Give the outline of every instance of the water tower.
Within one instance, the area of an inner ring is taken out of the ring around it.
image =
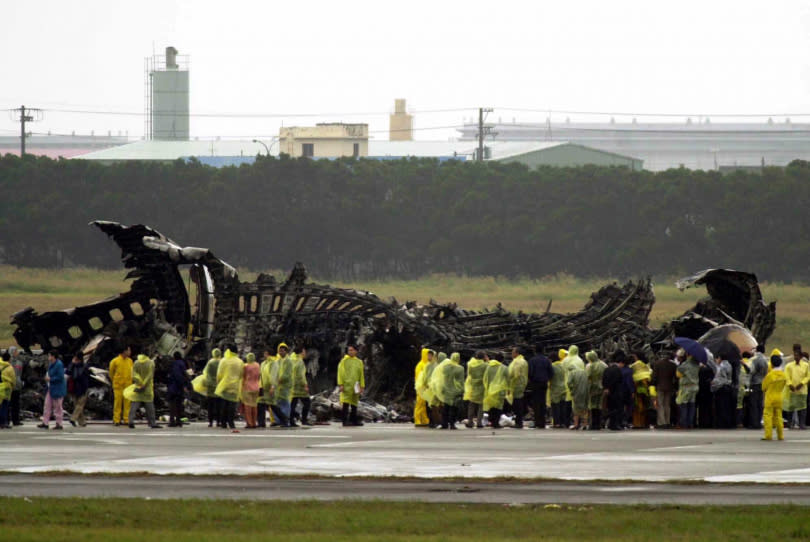
[[[165,56],[155,55],[146,58],[146,98],[145,135],[147,140],[189,140],[189,55],[178,55],[175,47],[166,47]]]

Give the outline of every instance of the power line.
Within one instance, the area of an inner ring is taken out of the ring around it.
[[[666,117],[689,117],[748,118],[787,117],[809,117],[810,113],[804,112],[782,113],[671,113],[635,112],[584,111],[570,110],[546,109],[515,108],[510,107],[498,107],[499,110],[551,114],[570,114],[583,115],[606,116]]]

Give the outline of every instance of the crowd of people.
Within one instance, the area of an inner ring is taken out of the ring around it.
[[[764,429],[764,440],[771,440],[774,427],[779,440],[783,439],[783,426],[804,430],[807,424],[810,357],[796,344],[791,355],[785,355],[776,348],[767,359],[763,345],[735,360],[723,359],[700,347],[703,355],[689,355],[684,349],[662,354],[651,363],[644,352],[627,353],[618,349],[604,362],[595,351],[586,352],[584,361],[576,345],[558,351],[553,361],[542,353],[513,347],[508,365],[494,358],[495,354],[479,351],[466,363],[466,377],[457,352],[450,355],[424,347],[414,372],[416,397],[413,419],[416,426],[454,430],[466,403],[466,428],[485,427],[500,428],[505,408],[513,415],[512,427],[521,429],[530,409],[535,429],[562,428],[576,430],[673,429],[713,428],[724,429],[739,428]]]
[[[463,365],[460,354],[438,352],[424,347],[414,372],[415,403],[413,419],[415,426],[455,430],[460,422],[468,428],[501,427],[504,419],[510,420],[509,426],[519,429],[531,418],[534,429],[590,430],[728,428],[764,429],[764,439],[771,440],[774,428],[780,440],[784,438],[783,428],[806,429],[808,421],[810,358],[796,343],[790,356],[775,348],[767,358],[763,344],[738,359],[723,359],[702,348],[689,354],[684,348],[657,356],[651,363],[644,352],[614,351],[605,362],[594,350],[581,357],[577,345],[556,352],[553,360],[540,352],[513,347],[509,364],[498,361],[497,354],[480,350]],[[305,346],[278,343],[274,351],[263,347],[261,362],[252,351],[242,360],[234,343],[215,350],[196,379],[180,353],[175,353],[168,372],[167,393],[170,427],[182,427],[185,396],[190,389],[204,397],[209,426],[236,430],[237,411],[244,418],[246,429],[310,425],[311,392],[307,376]],[[131,347],[125,346],[109,365],[109,376],[113,392],[113,424],[134,428],[138,410],[143,408],[149,428],[158,428],[154,405],[155,361],[141,353],[133,361]],[[40,428],[62,429],[63,399],[70,394],[74,407],[69,420],[74,427],[88,424],[84,412],[89,386],[89,371],[80,352],[65,367],[56,350],[48,353],[47,385]],[[357,407],[365,388],[364,365],[355,346],[349,344],[336,372],[343,426],[363,426]],[[19,404],[23,366],[17,348],[9,347],[0,360],[0,429],[22,424]]]

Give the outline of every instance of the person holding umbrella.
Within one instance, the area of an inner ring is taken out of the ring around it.
[[[695,404],[699,383],[699,362],[705,363],[708,358],[706,349],[696,341],[682,337],[675,337],[674,342],[682,348],[687,356],[686,360],[679,365],[676,372],[676,376],[679,380],[679,387],[676,402],[680,409],[680,417],[679,424],[682,429],[690,429],[694,427],[696,409]]]

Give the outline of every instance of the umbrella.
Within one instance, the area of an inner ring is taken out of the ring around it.
[[[674,341],[678,346],[682,347],[687,354],[691,356],[700,363],[706,363],[708,359],[707,353],[705,347],[695,340],[684,337],[675,337]]]

